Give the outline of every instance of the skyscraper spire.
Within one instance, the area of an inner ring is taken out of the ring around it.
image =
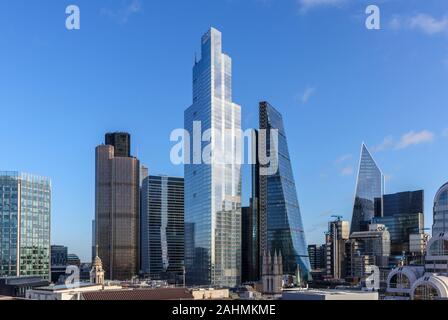
[[[352,220],[351,225],[351,233],[361,231],[367,231],[368,225],[375,214],[375,199],[382,198],[384,191],[384,177],[381,171],[377,165],[364,142],[361,144],[361,150],[359,166],[356,184],[356,188]]]

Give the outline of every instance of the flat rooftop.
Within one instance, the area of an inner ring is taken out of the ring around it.
[[[311,289],[307,290],[289,289],[284,290],[282,295],[283,299],[288,300],[353,300],[378,300],[379,298],[378,292],[364,291],[358,290],[352,289],[354,290],[346,289],[348,290],[338,289]]]

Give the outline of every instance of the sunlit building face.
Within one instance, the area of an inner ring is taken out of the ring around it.
[[[209,140],[202,142],[201,151],[210,145],[212,150],[210,163],[185,164],[185,196],[186,252],[185,262],[187,283],[231,287],[240,283],[241,255],[241,165],[236,161],[230,161],[226,158],[225,164],[221,164],[225,156],[235,160],[236,146],[232,143],[228,143],[228,135],[241,128],[241,107],[232,102],[232,66],[230,57],[222,53],[222,37],[219,31],[212,28],[202,38],[202,52],[200,61],[195,63],[193,74],[193,105],[185,111],[185,128],[191,135],[191,146],[193,146],[194,122],[201,124],[201,135],[208,130],[212,132]],[[191,152],[192,157],[202,156]]]

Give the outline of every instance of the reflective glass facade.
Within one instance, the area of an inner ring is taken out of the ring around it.
[[[190,151],[190,164],[185,164],[185,214],[186,230],[195,234],[186,234],[186,261],[186,276],[188,284],[222,286],[232,287],[239,284],[241,279],[241,166],[236,160],[236,144],[230,143],[228,138],[241,128],[241,108],[232,102],[232,65],[230,57],[222,53],[222,37],[219,31],[212,28],[202,38],[201,60],[195,63],[193,71],[193,104],[185,112],[185,128],[190,134],[190,146],[194,147],[198,137],[194,137],[195,134],[203,135],[208,130],[212,130],[209,139],[201,139],[201,150],[212,149],[210,162],[194,161],[201,157],[201,152]],[[195,129],[195,123],[200,125],[200,130]],[[223,159],[228,157],[232,158],[224,163]]]
[[[0,276],[39,276],[46,280],[50,280],[50,225],[51,203],[51,181],[47,178],[16,172],[0,172]]]
[[[384,191],[384,176],[372,157],[365,144],[362,144],[362,147],[358,174],[356,188],[353,213],[351,225],[351,232],[368,231],[368,225],[373,217],[375,216],[375,198],[382,198]]]
[[[410,191],[393,194],[383,195],[383,201],[382,216],[392,216],[398,214],[405,214],[403,213],[411,214],[424,213],[424,193],[423,189],[418,191]]]
[[[116,132],[114,133],[107,133],[105,136],[105,144],[108,145],[114,146],[114,153],[115,157],[130,157],[131,155],[131,137],[129,133],[120,132]]]
[[[106,279],[113,280],[128,280],[139,273],[139,230],[140,198],[139,177],[140,165],[138,159],[131,157],[116,157],[114,147],[110,145],[101,145],[96,148],[95,212],[96,242],[98,246],[98,254],[102,261]]]
[[[302,278],[306,281],[310,279],[310,264],[297,194],[295,183],[292,170],[286,135],[283,122],[282,115],[272,106],[266,102],[260,102],[260,129],[266,130],[266,149],[270,156],[276,154],[271,160],[278,161],[278,169],[275,174],[259,176],[259,184],[260,244],[260,254],[266,250],[272,252],[281,252],[283,259],[283,273],[293,275],[299,267]],[[278,130],[278,144],[271,144],[271,129]]]
[[[403,251],[408,253],[409,249],[410,235],[418,233],[424,228],[424,217],[422,213],[412,213],[408,214],[396,214],[392,216],[378,217],[373,218],[373,223],[385,225],[390,234],[391,246],[391,255],[401,255]]]
[[[448,232],[448,183],[439,189],[436,195],[434,202],[434,215],[433,219],[434,219],[432,231],[434,236],[435,236],[441,233]]]
[[[142,204],[141,213],[141,254],[142,272],[147,275],[152,279],[161,279],[179,282],[183,274],[184,256],[184,179],[182,178],[159,176],[149,176],[143,180],[141,195],[141,200]]]

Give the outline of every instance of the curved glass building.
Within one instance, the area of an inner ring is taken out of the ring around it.
[[[434,202],[434,219],[432,231],[434,236],[448,231],[448,183],[444,184],[438,191],[435,197]]]
[[[382,199],[384,192],[384,176],[371,155],[364,143],[362,143],[359,169],[357,178],[353,214],[351,224],[351,232],[368,231],[368,225],[375,216],[375,202]]]
[[[259,145],[261,152],[266,151],[271,160],[269,165],[260,164],[260,172],[265,167],[277,168],[277,170],[266,170],[265,174],[260,173],[259,178],[260,242],[260,254],[266,251],[275,252],[280,252],[283,257],[283,274],[295,274],[299,270],[301,278],[306,281],[310,279],[310,264],[305,236],[293,173],[282,115],[272,106],[266,102],[260,102],[260,122]],[[272,136],[273,130],[278,131],[278,144]],[[266,150],[260,145],[266,144]],[[267,138],[264,143],[264,136]]]

